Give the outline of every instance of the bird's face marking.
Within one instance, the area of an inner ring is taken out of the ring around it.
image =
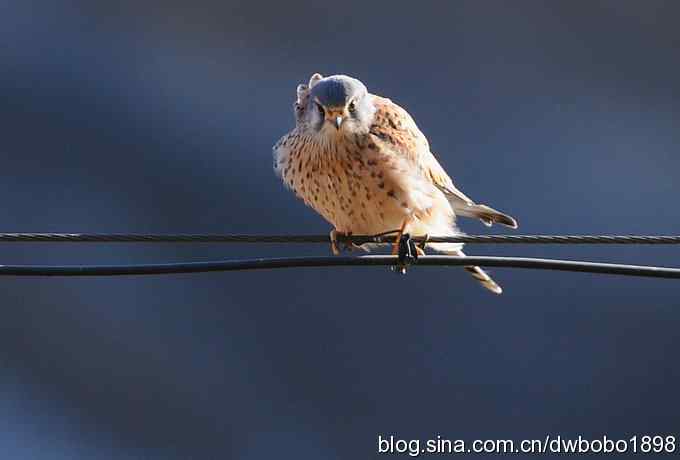
[[[310,90],[306,113],[308,126],[320,135],[336,137],[340,134],[352,134],[367,133],[370,127],[375,110],[370,95],[364,85],[359,80],[343,75],[336,75],[320,79],[314,83]]]

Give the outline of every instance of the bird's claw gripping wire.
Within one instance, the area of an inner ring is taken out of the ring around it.
[[[416,262],[419,255],[423,255],[424,251],[418,246],[408,233],[406,233],[401,235],[398,242],[397,265],[393,266],[392,270],[401,274],[406,274],[408,267]]]
[[[329,235],[332,253],[337,256],[341,254],[342,250],[353,251],[360,250],[367,251],[367,249],[351,241],[351,233],[345,233],[339,232],[335,229],[330,232],[330,235]]]
[[[418,244],[416,247],[418,255],[425,255],[425,249],[429,241],[429,235],[425,234],[419,246]]]
[[[333,229],[332,231],[331,229],[329,236],[331,248],[332,253],[336,256],[340,255],[340,249],[338,243],[338,234],[337,230]]]

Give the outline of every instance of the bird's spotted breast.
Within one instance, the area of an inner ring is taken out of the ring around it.
[[[287,149],[287,154],[280,155],[278,167],[286,184],[308,205],[317,211],[339,231],[360,234],[378,233],[399,228],[402,221],[416,210],[408,192],[394,178],[408,173],[368,135],[363,136],[357,135],[344,138],[341,142],[323,143],[314,138],[296,135],[293,139],[283,142],[281,149]]]

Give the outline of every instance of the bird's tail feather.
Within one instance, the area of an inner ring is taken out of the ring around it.
[[[503,291],[500,285],[497,284],[481,267],[475,266],[464,266],[465,270],[483,286],[483,287],[496,294],[501,294]],[[454,256],[465,257],[464,253],[460,248],[460,244],[450,243],[434,243],[427,245],[437,251],[445,253]]]
[[[464,266],[465,270],[469,272],[473,278],[475,278],[483,287],[496,294],[502,294],[503,290],[500,285],[499,285],[489,276],[487,272],[480,267],[476,266]]]
[[[454,208],[455,213],[462,216],[480,219],[485,225],[490,226],[495,223],[504,225],[514,229],[518,227],[517,221],[512,217],[483,204],[466,204],[463,206],[458,206]]]

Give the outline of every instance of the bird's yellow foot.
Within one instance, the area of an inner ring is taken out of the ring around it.
[[[351,232],[347,233],[339,232],[335,229],[330,232],[331,249],[334,255],[340,255],[342,249],[340,248],[353,251],[360,250],[368,253],[368,250],[362,246],[346,240],[342,242],[342,244],[338,241],[339,237],[349,237],[353,234]]]
[[[338,230],[332,229],[329,236],[330,240],[331,247],[332,253],[336,256],[340,255],[340,250],[338,244],[338,236],[340,233],[336,231]]]
[[[419,246],[418,244],[415,245],[416,251],[418,256],[422,256],[426,255],[425,250],[425,248],[427,244],[429,236],[426,234],[423,239]]]
[[[402,237],[404,233],[406,226],[408,223],[409,219],[405,219],[396,235],[396,237],[393,243],[391,255],[396,256],[394,255],[398,255],[399,251],[399,244]]]

